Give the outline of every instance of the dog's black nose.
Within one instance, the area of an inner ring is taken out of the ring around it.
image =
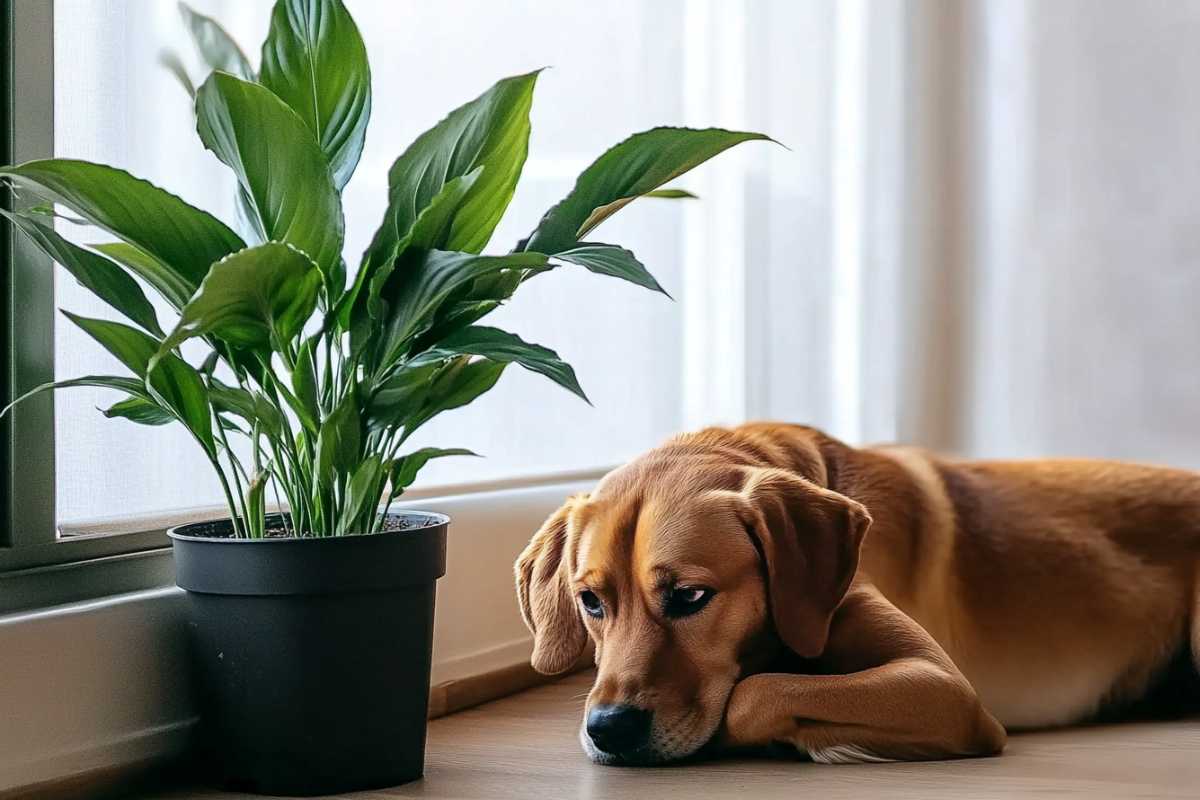
[[[638,749],[648,742],[651,730],[652,712],[629,705],[596,705],[588,713],[586,724],[587,733],[597,748],[609,754],[627,753]]]

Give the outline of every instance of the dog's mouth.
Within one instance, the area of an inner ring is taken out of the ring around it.
[[[686,725],[695,721],[690,713],[673,728],[678,734],[669,731],[655,736],[649,744],[636,749],[614,754],[598,748],[586,731],[586,726],[580,727],[580,740],[585,753],[592,762],[604,766],[626,766],[630,767],[661,766],[691,763],[702,759],[710,743],[715,739],[719,725],[719,720],[705,736],[692,737]]]

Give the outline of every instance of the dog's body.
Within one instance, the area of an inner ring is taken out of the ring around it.
[[[855,449],[801,425],[754,424],[681,436],[608,475],[590,497],[572,499],[539,533],[518,562],[518,587],[527,620],[537,636],[534,664],[545,672],[565,669],[580,655],[586,629],[596,643],[599,671],[582,737],[585,748],[599,762],[654,762],[691,754],[707,743],[732,748],[787,742],[820,761],[892,760],[993,754],[1004,748],[1005,729],[1069,724],[1125,708],[1146,696],[1180,657],[1194,670],[1200,659],[1200,601],[1196,581],[1200,550],[1200,475],[1182,470],[1083,460],[1004,462],[951,461],[909,448]]]

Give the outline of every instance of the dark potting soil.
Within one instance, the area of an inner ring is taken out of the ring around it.
[[[399,514],[387,517],[384,522],[382,533],[410,530],[417,530],[438,525],[442,522],[436,517],[429,517],[422,515],[409,515]],[[212,522],[195,524],[189,527],[186,535],[203,538],[234,539],[232,526],[228,520],[218,520]],[[316,537],[294,537],[280,518],[276,516],[267,520],[264,538],[273,539],[310,538]]]

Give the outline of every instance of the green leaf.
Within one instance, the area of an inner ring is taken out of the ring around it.
[[[271,373],[270,380],[275,390],[283,399],[297,417],[303,427],[315,436],[319,431],[319,420],[317,416],[311,414],[306,404],[297,397],[291,389],[276,376]]]
[[[372,454],[362,461],[353,472],[347,488],[346,499],[337,528],[337,535],[343,535],[368,532],[367,525],[382,498],[383,483],[386,473],[380,455]],[[360,530],[353,529],[361,526]]]
[[[247,421],[252,428],[257,422],[260,430],[270,437],[279,437],[285,429],[285,423],[279,412],[271,402],[258,393],[252,393],[242,388],[229,386],[216,379],[211,379],[209,390],[214,411],[236,415]]]
[[[54,230],[52,223],[38,219],[15,215],[0,208],[0,214],[7,218],[44,252],[74,276],[76,280],[100,299],[152,334],[159,336],[163,334],[152,306],[136,281],[118,266],[108,259],[84,249],[66,240]]]
[[[479,457],[473,451],[463,448],[444,448],[428,447],[400,457],[390,462],[389,479],[393,492],[400,492],[412,484],[415,480],[419,471],[432,459],[450,456],[468,456]]]
[[[297,354],[296,365],[291,376],[292,386],[295,396],[306,408],[311,416],[315,418],[319,416],[319,391],[315,347],[318,340],[318,336],[313,336],[304,340]]]
[[[165,68],[174,76],[190,97],[194,99],[195,93],[195,86],[186,68],[177,52],[170,50],[164,50],[159,53],[158,60],[159,65]]]
[[[650,191],[642,195],[644,197],[667,199],[698,199],[697,195],[687,190],[675,188],[668,188]]]
[[[493,361],[516,363],[529,370],[545,376],[590,403],[579,384],[574,371],[568,364],[562,361],[554,351],[539,345],[527,343],[514,334],[490,326],[470,326],[450,335],[439,344],[436,352],[482,356]]]
[[[482,172],[481,167],[468,174],[450,181],[422,212],[403,239],[396,243],[390,256],[377,264],[364,263],[356,276],[354,284],[339,303],[338,318],[343,329],[350,329],[354,322],[361,321],[365,312],[375,319],[382,316],[384,304],[381,298],[385,286],[392,274],[398,257],[411,247],[435,250],[444,239],[455,212]],[[368,285],[367,294],[362,292],[364,285]]]
[[[187,303],[197,287],[184,278],[172,268],[137,247],[126,242],[111,242],[86,245],[91,249],[100,253],[119,264],[146,282],[153,288],[177,310],[182,309]]]
[[[367,405],[367,427],[372,430],[383,429],[401,424],[405,418],[423,406],[433,386],[433,378],[444,365],[441,361],[414,361],[396,370],[373,392]]]
[[[64,311],[65,315],[119,360],[137,376],[143,378],[149,395],[183,422],[211,456],[215,451],[211,420],[211,407],[207,391],[198,372],[184,361],[171,353],[166,353],[153,364],[159,349],[159,341],[136,329],[121,323],[78,316]]]
[[[428,394],[423,405],[404,420],[405,431],[409,434],[440,413],[469,404],[494,386],[507,366],[506,362],[495,362],[485,359],[474,361],[468,356],[461,356],[443,367],[434,378]]]
[[[195,291],[214,261],[245,247],[245,243],[219,220],[161,189],[124,171],[95,163],[63,159],[48,159],[0,169],[0,175],[52,202],[61,203],[86,220],[145,252],[177,276],[179,282]]]
[[[254,80],[254,71],[245,55],[234,39],[213,19],[197,12],[181,1],[178,6],[186,26],[201,57],[212,70],[219,70],[237,75],[247,80]]]
[[[173,415],[153,401],[139,396],[134,396],[121,401],[102,411],[106,418],[124,418],[138,424],[153,426],[165,425],[177,421]]]
[[[423,334],[416,339],[412,349],[413,352],[422,352],[432,347],[452,333],[468,326],[500,307],[502,300],[466,301],[448,301],[439,309],[434,322]]]
[[[64,310],[63,314],[95,340],[133,373],[140,378],[146,378],[150,363],[158,349],[159,341],[148,335],[121,323],[105,320],[83,317]]]
[[[161,346],[162,353],[171,350],[189,338],[211,334],[235,347],[258,348],[269,346],[279,352],[300,332],[315,308],[322,277],[309,258],[289,245],[271,242],[242,250],[215,263],[194,297],[182,311],[180,321]]]
[[[169,408],[190,431],[208,453],[215,454],[215,444],[212,433],[212,411],[210,401],[202,379],[196,370],[181,359],[171,353],[154,363],[145,381],[152,396],[161,404]]]
[[[466,253],[435,250],[426,252],[413,251],[414,257],[397,269],[397,282],[385,292],[389,306],[381,341],[381,358],[378,364],[386,368],[403,355],[408,344],[418,335],[429,327],[437,310],[455,290],[475,279],[511,268],[544,266],[548,258],[540,253],[518,253],[501,256],[479,256]]]
[[[555,254],[554,259],[580,265],[595,273],[619,278],[671,297],[631,251],[615,245],[595,243],[583,243],[579,245]]]
[[[343,188],[353,173],[361,155],[371,108],[371,79],[366,49],[356,24],[340,0],[281,0],[275,4],[267,37],[263,44],[260,82],[278,96],[298,114],[315,137],[329,162],[336,188]]]
[[[510,201],[527,154],[530,125],[528,116],[538,71],[501,80],[479,97],[455,110],[433,128],[421,135],[393,164],[389,171],[389,203],[384,219],[364,256],[363,264],[373,269],[388,260],[420,215],[449,182],[484,166],[483,174],[459,209],[445,238],[437,248],[477,253],[486,245]]]
[[[271,473],[266,470],[259,470],[252,476],[246,491],[246,504],[248,534],[250,538],[263,538],[265,531],[265,489]]]
[[[533,269],[513,268],[495,272],[474,280],[457,290],[441,304],[430,327],[416,339],[411,352],[421,352],[437,345],[442,340],[454,332],[472,324],[501,306],[515,291],[526,278],[551,268],[547,266]]]
[[[326,486],[332,485],[335,476],[349,474],[359,463],[361,456],[362,426],[356,391],[352,388],[338,403],[330,414],[321,424],[316,445],[316,475],[319,482]]]
[[[288,242],[309,256],[321,270],[333,295],[340,295],[343,287],[333,286],[329,278],[336,273],[342,244],[344,225],[340,197],[335,189],[327,160],[301,118],[277,96],[265,87],[220,72],[212,74],[198,90],[196,99],[197,129],[204,145],[235,172],[263,241]]]
[[[67,379],[44,383],[18,397],[2,409],[0,409],[0,418],[6,415],[13,407],[26,400],[44,392],[62,388],[85,387],[95,387],[119,390],[135,396],[148,396],[142,382],[128,377],[112,376],[87,376],[79,378]]]
[[[764,134],[730,131],[713,128],[699,130],[683,128],[660,127],[636,134],[608,150],[581,173],[571,193],[545,215],[535,230],[518,249],[554,254],[570,249],[595,227],[629,202],[654,190],[736,144],[752,140],[768,140]]]

